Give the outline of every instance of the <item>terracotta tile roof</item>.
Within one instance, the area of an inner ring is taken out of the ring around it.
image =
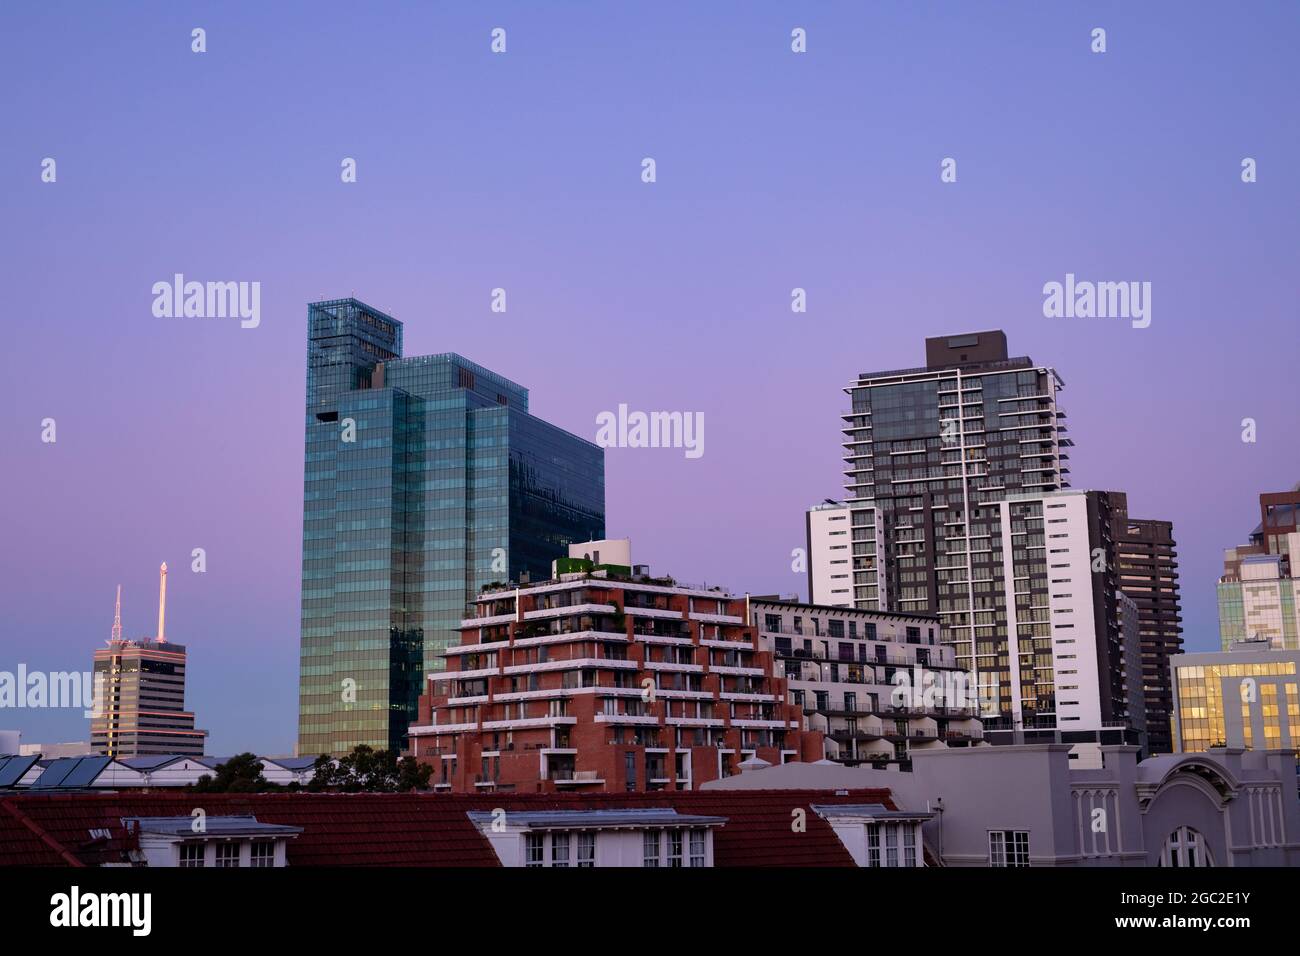
[[[855,790],[835,794],[824,791],[699,791],[628,794],[312,794],[308,793],[208,794],[189,792],[138,792],[7,795],[0,799],[0,866],[124,863],[135,842],[121,820],[132,817],[187,816],[198,806],[210,815],[254,814],[260,822],[302,826],[303,833],[287,845],[290,866],[499,866],[498,858],[466,814],[470,811],[489,811],[498,808],[535,811],[673,807],[680,813],[727,817],[728,822],[714,833],[714,853],[716,866],[853,866],[851,859],[828,824],[810,806],[814,803],[879,803],[894,809],[888,790]],[[793,831],[795,809],[802,809],[806,832]],[[108,837],[91,835],[107,829]]]
[[[2,800],[0,804],[0,864],[11,866],[80,866],[84,865],[51,837],[18,807],[16,801]]]

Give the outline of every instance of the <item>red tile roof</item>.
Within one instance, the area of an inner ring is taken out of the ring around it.
[[[205,794],[190,791],[7,795],[0,799],[0,866],[35,865],[95,865],[124,861],[134,841],[122,824],[122,817],[187,816],[198,807],[210,815],[253,814],[260,822],[302,826],[302,834],[287,844],[290,866],[499,866],[495,852],[466,815],[468,811],[578,810],[671,807],[682,813],[727,817],[728,823],[714,832],[715,866],[853,866],[852,860],[828,824],[809,806],[814,803],[880,803],[894,809],[888,790],[857,790],[833,794],[826,791],[699,791],[620,794],[313,794],[309,793]],[[806,832],[796,832],[792,827],[795,809],[802,809]],[[92,838],[91,830],[108,830],[109,838]]]

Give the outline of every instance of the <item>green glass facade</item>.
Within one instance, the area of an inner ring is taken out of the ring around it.
[[[402,323],[354,299],[310,303],[306,416],[299,754],[341,754],[358,744],[401,749],[408,724],[415,718],[424,674],[442,667],[441,649],[459,640],[458,627],[468,604],[488,583],[549,575],[551,560],[566,555],[568,543],[604,537],[604,460],[601,448],[529,415],[528,390],[455,354],[402,358]]]
[[[1217,586],[1217,591],[1221,640],[1221,647],[1227,651],[1233,643],[1246,640],[1245,616],[1241,581],[1221,581]]]

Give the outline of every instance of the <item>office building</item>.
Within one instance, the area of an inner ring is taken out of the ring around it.
[[[1224,570],[1217,587],[1221,646],[1226,650],[1241,641],[1263,639],[1276,649],[1300,650],[1300,581],[1293,576],[1293,556],[1300,552],[1300,532],[1297,527],[1297,517],[1300,513],[1300,484],[1293,491],[1262,494],[1260,498],[1260,523],[1250,535],[1249,543],[1225,550]]]
[[[1180,654],[1171,659],[1175,711],[1174,736],[1178,751],[1189,754],[1217,747],[1271,750],[1300,748],[1300,680],[1297,676],[1300,651],[1274,649],[1268,639],[1238,642],[1225,651]]]
[[[823,757],[821,734],[803,732],[801,711],[787,702],[785,679],[774,674],[772,654],[759,647],[742,599],[717,588],[694,587],[651,576],[643,566],[596,565],[583,557],[559,559],[552,581],[489,589],[478,597],[474,616],[463,621],[461,644],[446,648],[447,669],[430,676],[430,692],[420,701],[420,720],[410,728],[411,753],[433,765],[436,788],[464,793],[490,789],[528,791],[583,790],[691,790],[704,781],[738,771],[742,763],[756,758],[771,763]]]
[[[466,605],[490,583],[544,575],[570,543],[604,536],[603,450],[530,414],[528,389],[455,354],[403,357],[403,323],[351,297],[309,304],[303,538],[299,752],[341,754],[360,744],[400,750],[416,710],[424,674],[442,666],[442,649],[454,640]]]
[[[167,568],[165,562],[160,569],[160,587],[157,637],[131,640],[122,637],[120,587],[118,591],[114,622],[107,646],[95,651],[93,669],[96,702],[91,714],[91,748],[94,754],[126,758],[157,754],[202,756],[207,731],[195,729],[195,715],[185,709],[185,692],[187,655],[185,646],[168,641],[165,636],[165,615]]]

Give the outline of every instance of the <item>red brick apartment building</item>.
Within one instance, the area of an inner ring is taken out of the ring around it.
[[[462,643],[446,649],[447,670],[430,675],[417,723],[410,728],[409,747],[419,760],[434,765],[433,786],[452,792],[500,791],[553,792],[688,790],[737,771],[741,762],[756,757],[773,764],[823,759],[822,734],[802,730],[802,713],[786,699],[786,679],[774,676],[772,653],[760,649],[755,628],[747,624],[746,600],[720,590],[687,587],[628,568],[567,559],[557,562],[558,580],[485,592],[476,599],[476,617],[462,621]]]

